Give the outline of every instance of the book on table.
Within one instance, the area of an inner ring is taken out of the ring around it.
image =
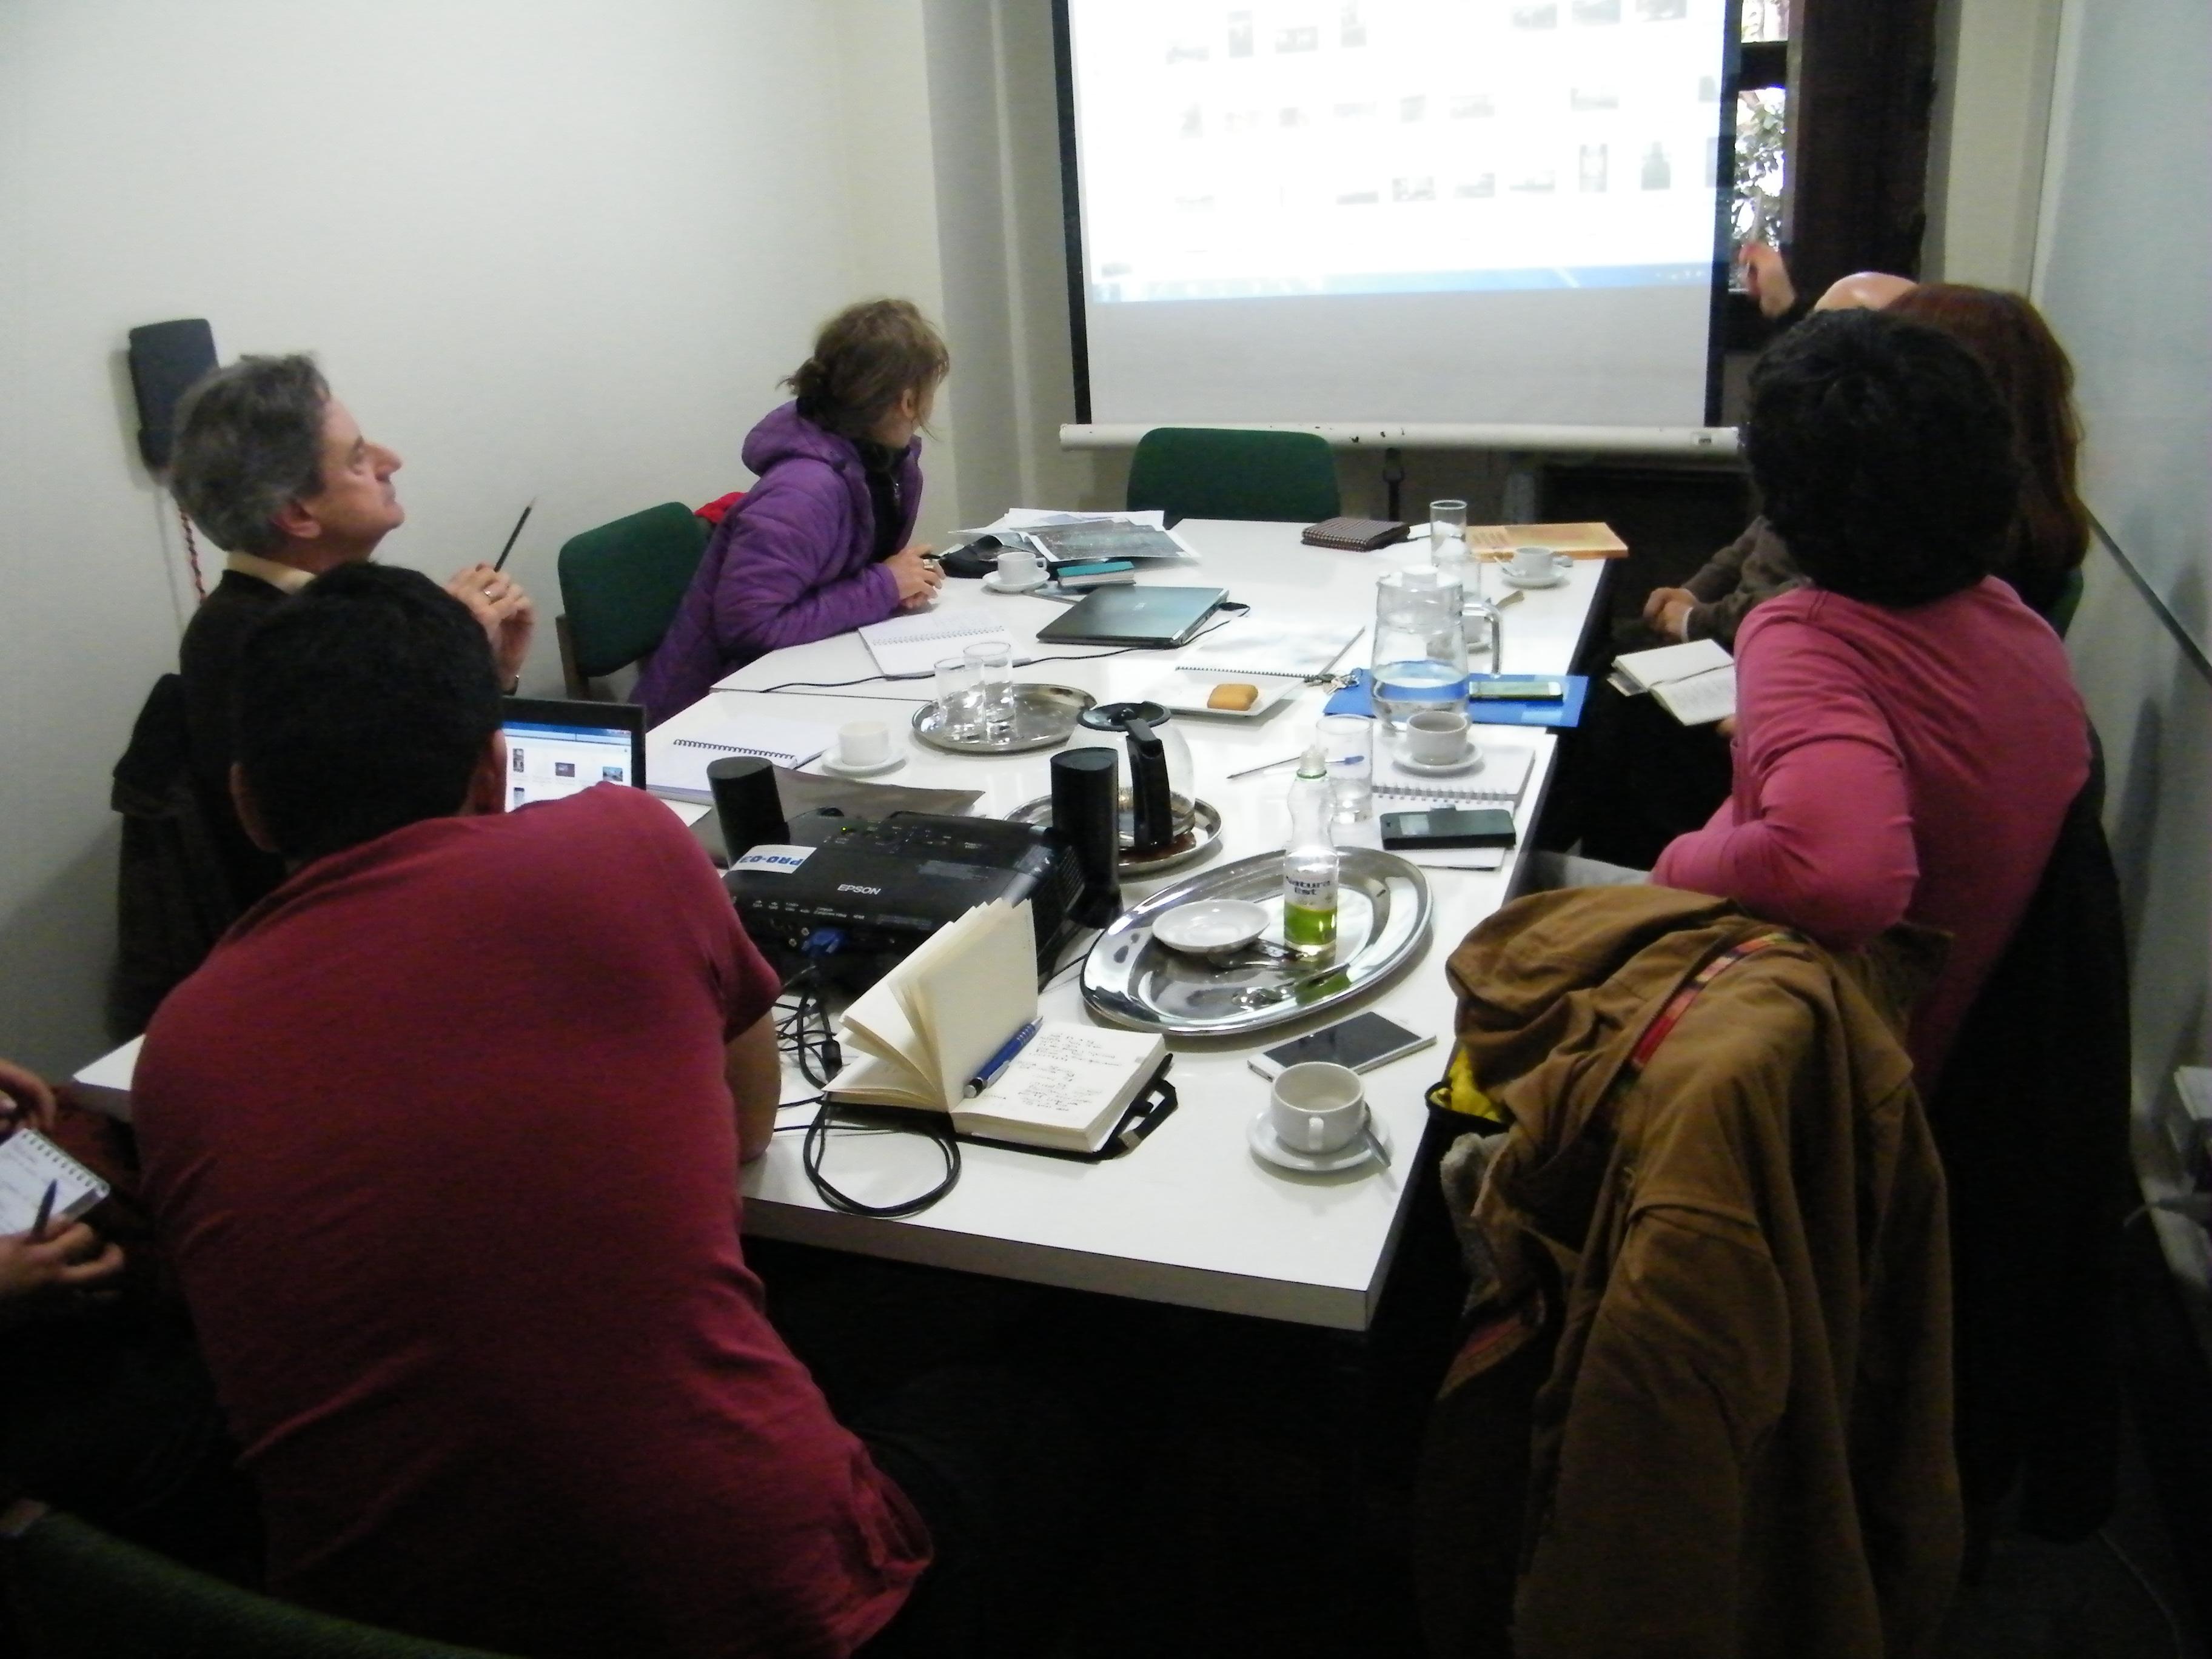
[[[1735,669],[1730,653],[1715,640],[1705,639],[1617,656],[1611,678],[1616,688],[1630,696],[1647,693],[1685,726],[1710,723],[1734,714],[1735,703]]]
[[[1103,1030],[1079,1021],[1038,1021],[1035,944],[1029,903],[1000,900],[977,907],[940,929],[848,1008],[842,1020],[842,1043],[859,1056],[839,1071],[826,1091],[832,1102],[942,1113],[957,1133],[1060,1152],[1097,1152],[1159,1067],[1166,1046],[1158,1035]],[[1006,1049],[1035,1025],[1002,1070],[994,1066]]]
[[[1479,553],[1499,553],[1523,545],[1542,545],[1577,558],[1613,558],[1625,556],[1629,549],[1607,524],[1594,521],[1583,522],[1467,526],[1465,538],[1470,549]]]

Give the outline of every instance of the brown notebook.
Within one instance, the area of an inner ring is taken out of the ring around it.
[[[1347,550],[1369,551],[1407,539],[1410,526],[1407,523],[1350,517],[1335,517],[1305,528],[1300,539],[1307,544]]]

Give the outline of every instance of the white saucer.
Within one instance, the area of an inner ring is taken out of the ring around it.
[[[1395,763],[1407,772],[1426,776],[1449,776],[1476,769],[1482,764],[1483,756],[1479,747],[1470,743],[1466,754],[1458,759],[1440,763],[1420,762],[1401,753],[1395,757]]]
[[[1036,579],[1026,584],[1011,585],[1004,582],[994,569],[986,573],[981,579],[981,585],[989,591],[1004,593],[1025,593],[1033,592],[1047,585],[1049,577],[1041,571]]]
[[[1564,569],[1557,570],[1549,577],[1525,578],[1516,575],[1510,568],[1500,566],[1498,571],[1499,578],[1510,586],[1524,590],[1549,588],[1565,584],[1568,580],[1568,573]]]
[[[1308,1154],[1284,1146],[1273,1130],[1267,1109],[1263,1107],[1248,1124],[1248,1141],[1255,1155],[1276,1166],[1302,1173],[1332,1173],[1356,1168],[1372,1160],[1372,1152],[1364,1137],[1357,1137],[1340,1149],[1327,1153]],[[1388,1154],[1394,1151],[1391,1140],[1382,1121],[1370,1114],[1369,1125]]]
[[[830,756],[823,757],[820,763],[825,770],[844,777],[857,779],[879,775],[896,770],[906,763],[907,757],[902,753],[895,753],[884,761],[870,766],[849,766]]]

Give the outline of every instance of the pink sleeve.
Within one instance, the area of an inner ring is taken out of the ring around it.
[[[1825,630],[1778,616],[1743,635],[1739,659],[1739,728],[1735,799],[1705,828],[1680,837],[1667,848],[1652,872],[1655,883],[1732,899],[1756,915],[1802,929],[1828,946],[1847,949],[1863,945],[1904,917],[1918,879],[1918,868],[1903,763],[1862,659]]]

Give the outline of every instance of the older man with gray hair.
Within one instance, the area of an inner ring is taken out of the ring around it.
[[[181,507],[228,555],[222,576],[192,619],[180,645],[180,669],[194,787],[229,878],[232,900],[241,909],[272,889],[283,876],[281,864],[253,846],[238,825],[228,791],[233,753],[231,696],[240,648],[248,631],[279,601],[329,569],[367,559],[405,517],[392,481],[402,463],[395,451],[370,441],[307,356],[246,356],[198,381],[180,404],[170,489]],[[535,617],[529,597],[512,579],[481,563],[459,572],[447,586],[484,626],[504,684],[515,686],[528,648]]]

